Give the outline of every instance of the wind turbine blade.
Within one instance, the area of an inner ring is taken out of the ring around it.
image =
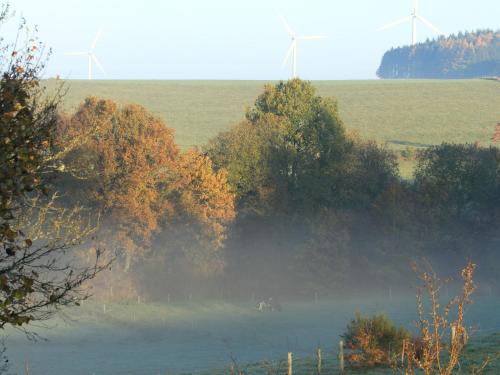
[[[279,15],[279,17],[281,20],[285,28],[291,37],[295,37],[295,33],[294,32],[286,20],[282,15]]]
[[[77,56],[86,55],[89,53],[87,52],[82,51],[80,52],[65,52],[64,55],[71,56]]]
[[[378,31],[382,31],[396,26],[404,23],[407,22],[411,21],[411,17],[409,16],[408,16],[393,22],[382,27],[376,30]]]
[[[295,49],[295,42],[292,42],[283,61],[282,66],[283,68],[287,62],[292,54],[294,49]]]
[[[93,62],[94,60],[94,62],[98,67],[104,75],[107,75],[103,67],[97,58],[94,54],[91,55]]]
[[[102,28],[101,28],[96,35],[91,45],[90,49],[91,51],[95,49],[97,43],[101,36],[102,32]]]
[[[424,18],[418,15],[417,14],[417,18],[428,27],[436,33],[436,34],[441,35],[444,33],[436,27],[427,20]]]
[[[327,37],[328,36],[320,35],[318,36],[301,36],[296,38],[296,39],[301,40],[311,40],[326,39]]]

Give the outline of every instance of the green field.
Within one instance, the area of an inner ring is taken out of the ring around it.
[[[500,82],[485,80],[456,80],[444,81],[428,80],[388,81],[375,80],[371,81],[314,81],[320,95],[337,97],[341,115],[347,127],[356,130],[364,137],[388,143],[391,147],[424,146],[444,142],[479,142],[484,145],[490,144],[490,138],[496,123],[500,121]],[[177,141],[183,148],[203,144],[209,139],[243,118],[246,107],[252,104],[257,95],[261,92],[264,82],[254,81],[66,81],[68,92],[64,100],[66,109],[74,109],[84,97],[91,95],[113,99],[122,103],[139,103],[165,120],[169,126],[175,128]],[[54,87],[54,81],[49,81],[49,86]]]
[[[279,313],[258,312],[253,302],[179,301],[139,304],[135,301],[106,304],[106,311],[102,303],[87,301],[82,308],[65,309],[65,315],[46,323],[50,329],[31,327],[48,341],[42,343],[29,341],[20,332],[13,329],[6,330],[8,354],[13,364],[13,373],[24,374],[24,364],[28,362],[32,374],[75,375],[199,374],[229,374],[229,366],[234,359],[248,375],[284,374],[284,371],[268,371],[270,367],[283,369],[283,361],[289,351],[294,353],[296,374],[311,374],[314,364],[313,358],[317,347],[322,347],[325,374],[336,374],[338,368],[337,355],[340,336],[356,310],[369,314],[383,311],[397,323],[414,330],[417,317],[414,296],[399,297],[374,296],[370,298],[357,298],[312,302],[282,301],[283,311]],[[468,348],[467,361],[480,362],[485,355],[498,352],[500,345],[500,329],[499,300],[494,297],[477,296],[466,313],[466,325],[477,327]],[[370,375],[391,373],[386,369],[355,373]],[[497,374],[500,364],[497,360],[487,374]]]

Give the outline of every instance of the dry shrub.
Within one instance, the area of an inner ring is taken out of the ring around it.
[[[410,339],[410,333],[402,327],[396,327],[392,321],[384,314],[378,314],[371,317],[366,317],[357,312],[355,318],[348,324],[346,333],[342,336],[345,340],[349,353],[347,358],[351,366],[365,367],[369,367],[385,365],[392,365],[400,355],[402,346],[404,341]]]
[[[426,375],[451,375],[459,366],[459,362],[469,337],[469,331],[464,325],[464,311],[466,306],[472,303],[471,296],[476,288],[473,277],[476,265],[470,261],[461,272],[463,286],[461,295],[450,300],[447,305],[442,306],[439,301],[438,292],[446,282],[439,279],[433,271],[418,272],[416,265],[414,269],[418,274],[422,284],[417,293],[417,305],[419,317],[418,325],[420,337],[418,341],[405,340],[403,347],[403,367],[405,374],[412,375],[419,369]],[[426,312],[424,305],[424,292],[428,295],[430,312]],[[453,311],[457,312],[453,318],[449,315]]]

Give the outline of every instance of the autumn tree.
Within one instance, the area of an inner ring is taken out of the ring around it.
[[[4,64],[1,69],[0,92],[0,328],[9,325],[23,327],[30,322],[47,319],[61,306],[77,304],[85,295],[80,293],[84,282],[94,277],[101,268],[98,263],[99,251],[91,264],[85,266],[78,263],[74,253],[75,246],[81,243],[93,230],[77,207],[61,207],[49,179],[57,166],[53,145],[53,137],[57,124],[57,107],[60,97],[49,98],[40,87],[40,73],[44,66],[45,56],[41,48],[42,44],[35,38],[30,36],[24,44],[5,44],[0,48],[1,60]],[[8,13],[8,6],[4,6],[0,15],[0,21],[5,21]],[[22,40],[25,28],[21,23],[18,39]]]
[[[150,115],[140,106],[130,105],[120,108],[115,102],[90,97],[85,100],[72,117],[61,119],[59,144],[68,143],[77,138],[81,144],[65,156],[65,168],[76,180],[69,180],[68,184],[78,185],[71,190],[76,198],[103,214],[102,226],[104,231],[110,231],[112,235],[102,233],[101,238],[112,238],[110,245],[114,248],[119,258],[123,260],[125,270],[129,269],[132,261],[145,252],[149,245],[153,233],[159,229],[159,218],[164,215],[171,215],[173,208],[162,197],[162,187],[167,184],[171,178],[179,151],[174,142],[172,132],[158,119]],[[94,133],[88,133],[91,128],[97,129]]]
[[[61,144],[79,140],[79,146],[65,156],[65,169],[74,175],[72,179],[61,182],[75,199],[89,202],[91,208],[102,213],[102,230],[100,236],[114,249],[125,273],[129,270],[132,264],[151,254],[152,244],[156,237],[165,231],[172,231],[174,227],[190,227],[192,236],[200,241],[207,241],[214,249],[222,246],[227,224],[234,218],[233,196],[227,185],[225,171],[214,172],[210,160],[205,156],[194,150],[182,153],[174,142],[173,131],[164,125],[163,121],[147,112],[143,107],[136,105],[120,106],[112,101],[91,97],[86,99],[72,116],[62,116],[59,131]]]
[[[175,216],[170,218],[168,222],[164,221],[162,233],[159,237],[167,243],[176,245],[181,251],[181,258],[188,262],[191,270],[202,275],[212,275],[221,273],[225,266],[225,261],[220,250],[224,247],[229,225],[235,220],[236,213],[234,205],[235,195],[229,186],[227,179],[227,172],[223,169],[216,172],[209,157],[195,150],[190,150],[181,154],[178,160],[176,175],[176,179],[168,190],[167,200],[175,205]]]

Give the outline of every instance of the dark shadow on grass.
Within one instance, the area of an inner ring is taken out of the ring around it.
[[[427,148],[433,146],[432,144],[427,144],[415,142],[400,140],[388,140],[387,142],[399,145],[416,147],[421,148]]]

